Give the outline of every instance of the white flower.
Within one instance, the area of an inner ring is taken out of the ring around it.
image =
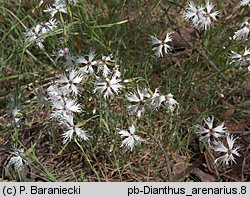
[[[127,94],[126,95],[127,100],[133,104],[129,106],[130,113],[136,113],[139,118],[141,117],[142,113],[144,113],[147,107],[153,108],[154,110],[158,110],[164,102],[168,109],[168,111],[172,113],[175,109],[178,104],[178,102],[174,99],[172,94],[170,93],[166,95],[160,95],[157,88],[152,95],[150,94],[146,88],[145,88],[142,90],[140,90],[137,86],[137,93],[139,94],[133,93],[131,93],[131,92]]]
[[[226,154],[222,156],[216,159],[215,159],[214,163],[221,163],[227,165],[229,165],[231,163],[236,163],[234,155],[238,156],[238,157],[240,156],[239,151],[239,147],[234,148],[235,140],[232,134],[230,137],[229,133],[226,137],[227,142],[227,146],[226,146],[221,142],[215,141],[214,144],[213,149],[218,152],[224,153]]]
[[[84,67],[80,68],[81,71],[85,73],[88,73],[93,74],[94,72],[94,70],[92,66],[96,65],[97,61],[93,61],[93,60],[95,56],[95,51],[90,51],[88,56],[88,60],[87,60],[82,56],[78,56],[77,61],[77,63],[81,63],[85,65]]]
[[[94,93],[99,92],[101,94],[105,93],[104,94],[103,96],[105,100],[114,94],[114,93],[116,94],[120,93],[118,92],[124,87],[120,84],[121,80],[121,79],[115,77],[117,76],[113,76],[110,81],[109,77],[108,79],[107,77],[105,81],[104,81],[99,78],[97,80],[99,81],[95,84],[96,86],[93,92]]]
[[[241,0],[240,5],[243,6],[247,6],[245,5],[250,6],[250,0]]]
[[[53,102],[52,105],[53,111],[51,116],[59,119],[68,115],[68,114],[75,113],[80,113],[82,111],[80,106],[76,101],[71,99],[65,98],[64,100],[52,101]]]
[[[63,87],[68,90],[70,91],[68,92],[73,92],[76,96],[78,93],[78,89],[76,85],[77,84],[78,84],[82,81],[83,77],[83,75],[79,73],[80,72],[75,70],[75,69],[72,69],[69,73],[69,77],[65,76],[63,76],[58,80],[56,81],[60,83],[65,83],[67,84]]]
[[[216,11],[212,13],[211,12],[214,6],[214,4],[209,2],[209,1],[210,0],[206,1],[206,7],[205,7],[206,9],[201,11],[201,16],[198,23],[199,24],[199,28],[201,28],[205,30],[209,29],[209,28],[212,24],[211,18],[212,19],[216,21],[217,20],[216,18],[219,14],[221,12],[217,11]]]
[[[47,91],[46,95],[50,96],[49,97],[48,99],[53,103],[55,101],[59,101],[57,100],[63,101],[68,97],[69,91],[70,90],[63,88],[65,87],[58,88],[58,87],[54,85],[50,85],[47,89],[46,93]]]
[[[41,35],[42,26],[41,24],[37,24],[36,26],[30,29],[26,29],[26,33],[24,33],[26,37],[26,42],[30,42],[34,41],[37,46],[41,49],[45,48],[44,47],[43,42],[44,42],[44,38],[39,38]]]
[[[174,96],[170,93],[166,95],[165,98],[165,102],[168,106],[168,110],[171,112],[173,112],[178,104],[178,102],[173,98]]]
[[[46,9],[42,11],[47,12],[49,12],[51,15],[51,17],[55,17],[53,16],[59,11],[55,8],[50,6],[46,6]]]
[[[166,95],[161,95],[158,93],[158,89],[157,88],[152,96],[152,99],[151,104],[154,109],[156,109],[160,108],[161,105],[164,101],[165,103],[168,107],[169,112],[171,112],[172,113],[175,109],[178,104],[178,102],[173,98],[174,96],[170,93]]]
[[[12,108],[12,112],[11,112],[14,119],[14,122],[17,123],[18,123],[20,119],[19,114],[20,116],[20,109],[16,109],[18,108],[16,106],[13,110]]]
[[[222,123],[218,126],[214,128],[213,126],[214,116],[210,117],[208,117],[204,119],[205,122],[208,127],[208,129],[201,126],[202,125],[197,125],[198,133],[200,136],[200,140],[205,140],[205,142],[210,143],[211,139],[216,139],[223,136],[224,135],[228,133],[227,129],[224,125],[224,123]]]
[[[25,166],[26,161],[21,157],[24,155],[24,150],[22,149],[18,149],[14,148],[11,150],[13,150],[12,154],[14,155],[16,155],[11,157],[6,167],[6,174],[10,176],[14,176],[16,172],[18,176],[18,179],[23,180],[25,179],[25,170],[26,164]],[[15,172],[12,172],[13,171]]]
[[[231,64],[235,64],[237,66],[245,66],[249,64],[250,62],[250,49],[245,48],[245,49],[244,53],[239,54],[233,51],[232,50],[229,54],[229,58],[230,58],[233,60],[229,63]]]
[[[107,63],[108,65],[108,62],[113,62],[112,58],[113,58],[112,54],[108,56],[102,56],[101,60],[97,61],[98,71],[96,72],[98,72],[102,71],[102,75],[105,77],[107,77],[111,72],[110,68],[109,70]]]
[[[20,123],[18,122],[20,122],[22,117],[23,117],[23,114],[21,112],[20,105],[18,101],[20,96],[16,97],[14,97],[11,95],[9,96],[8,97],[8,102],[7,106],[8,112],[7,116],[8,118],[8,126],[13,126],[18,127]]]
[[[57,53],[56,60],[56,61],[61,57],[66,57],[69,53],[69,49],[67,48],[62,48],[64,49],[59,49]]]
[[[44,42],[44,38],[41,38],[41,36],[52,31],[56,28],[58,27],[58,23],[60,23],[55,19],[50,19],[48,23],[47,21],[44,25],[43,23],[38,24],[34,27],[30,29],[26,29],[26,32],[24,34],[26,37],[26,42],[35,42],[36,45],[41,49],[45,48],[44,47],[43,42]]]
[[[126,95],[127,100],[132,103],[132,104],[128,106],[130,113],[136,113],[137,117],[140,118],[143,112],[144,113],[146,109],[146,107],[149,103],[149,100],[148,100],[151,96],[148,92],[146,88],[145,88],[142,90],[141,91],[137,85],[137,94],[135,93],[131,93],[131,92],[127,94]]]
[[[245,21],[245,22],[241,24],[241,26],[242,28],[234,33],[233,39],[235,40],[246,39],[247,39],[250,31],[250,23],[247,21]]]
[[[55,17],[54,16],[57,12],[66,13],[67,15],[67,5],[65,0],[54,0],[56,1],[52,4],[52,8],[51,6],[47,6],[47,9],[43,11],[46,12],[47,12],[51,14],[51,17]]]
[[[54,30],[54,29],[58,28],[58,24],[61,22],[59,22],[55,19],[51,18],[53,19],[51,19],[43,25],[42,30],[41,28],[41,33],[44,34],[45,34]]]
[[[159,89],[160,88],[156,88],[154,92],[151,97],[151,105],[153,108],[154,109],[158,110],[156,109],[160,108],[161,104],[165,99],[165,96],[161,95],[160,96]]]
[[[56,56],[55,62],[57,62],[60,57],[65,57],[66,61],[65,65],[68,66],[73,64],[73,61],[77,60],[76,59],[76,57],[72,55],[70,54],[72,53],[70,53],[68,48],[62,48],[64,49],[59,49]]]
[[[168,43],[172,41],[171,34],[172,33],[167,33],[164,40],[162,41],[155,37],[156,36],[151,36],[151,42],[153,46],[153,49],[151,50],[155,51],[156,58],[157,57],[163,57],[163,53],[164,51],[167,55],[167,53],[172,50],[172,47],[167,44]]]
[[[141,142],[146,141],[143,138],[137,135],[135,135],[135,125],[134,127],[133,123],[131,127],[129,127],[129,131],[125,130],[120,130],[118,133],[122,136],[120,137],[125,137],[127,138],[123,140],[121,144],[121,147],[126,147],[132,151],[134,149],[135,145],[136,145]]]
[[[195,5],[193,1],[189,1],[189,6],[184,13],[184,19],[189,20],[191,20],[194,27],[198,29],[202,29],[207,30],[212,24],[212,19],[216,21],[217,20],[216,18],[219,14],[220,13],[219,11],[211,12],[214,7],[214,4],[209,2],[209,0],[207,0],[206,3],[205,7],[203,6],[199,6]]]
[[[14,165],[16,169],[21,170],[22,169],[24,165],[23,160],[20,156],[16,156],[18,157],[11,157],[10,162],[9,160],[9,165]]]
[[[39,37],[40,31],[42,29],[42,25],[41,24],[37,24],[36,26],[30,29],[26,29],[26,33],[24,33],[27,37],[27,39],[29,42],[34,40]]]
[[[64,144],[71,140],[72,138],[74,133],[76,133],[76,134],[80,140],[89,140],[89,137],[86,132],[88,132],[87,131],[83,129],[78,127],[78,126],[74,124],[74,121],[73,114],[69,114],[65,116],[59,121],[65,126],[66,129],[64,133],[63,134],[63,138],[64,138],[63,142]]]
[[[21,117],[22,119],[22,112],[21,114],[20,109],[17,109],[19,108],[15,106],[15,107],[12,108],[14,109],[9,109],[8,115],[8,119],[9,121],[8,126],[19,126],[20,122],[19,124]]]
[[[116,64],[115,65],[113,69],[113,76],[116,78],[120,78],[121,77],[121,73],[119,69],[120,66]]]
[[[194,27],[198,27],[199,23],[200,23],[199,21],[201,17],[201,13],[203,12],[204,8],[203,6],[196,6],[194,2],[193,1],[189,1],[188,6],[189,6],[184,13],[184,19],[189,20],[193,21],[192,22]]]

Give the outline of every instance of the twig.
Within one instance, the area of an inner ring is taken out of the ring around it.
[[[162,145],[155,137],[151,135],[151,137],[159,147],[162,152],[164,156],[165,163],[167,167],[165,170],[169,181],[172,181],[171,169],[170,162],[168,155],[163,148]]]

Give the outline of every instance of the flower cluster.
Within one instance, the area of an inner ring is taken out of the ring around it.
[[[196,4],[192,1],[189,1],[188,6],[185,11],[184,14],[184,19],[186,20],[190,20],[195,28],[197,29],[201,29],[206,30],[210,28],[213,24],[212,25],[212,20],[217,21],[217,17],[219,16],[220,12],[218,11],[212,12],[213,7],[214,9],[214,4],[209,2],[209,0],[207,0],[205,6],[201,5],[194,5]]]
[[[102,42],[99,38],[92,41],[84,41],[85,47],[80,50],[80,43],[74,41],[72,46],[69,42],[73,40],[70,36],[76,36],[78,40],[82,38],[93,38],[92,30],[97,29],[98,36],[102,27],[111,27],[122,23],[116,23],[101,25],[95,21],[83,26],[77,15],[83,12],[77,12],[83,5],[78,6],[71,10],[72,4],[76,4],[79,0],[53,0],[50,5],[46,5],[43,11],[49,20],[45,22],[39,22],[24,32],[26,47],[34,43],[47,57],[46,61],[51,60],[54,68],[58,69],[53,76],[53,81],[42,86],[44,96],[43,101],[49,109],[49,118],[62,132],[61,137],[65,148],[71,140],[86,142],[91,140],[94,133],[90,130],[88,120],[99,119],[100,127],[105,126],[109,136],[107,139],[114,138],[110,126],[119,126],[114,135],[121,137],[120,147],[132,152],[136,147],[149,139],[140,129],[139,123],[145,123],[154,115],[147,116],[150,112],[154,113],[163,109],[167,113],[174,119],[173,115],[179,107],[179,100],[175,99],[173,92],[160,92],[160,88],[150,90],[150,86],[138,84],[145,80],[138,77],[124,80],[125,73],[121,73],[120,66],[111,52],[97,53],[100,49],[110,50],[112,45],[104,47],[107,42]],[[182,55],[179,51],[186,49],[184,54],[190,57],[196,55],[197,61],[184,61],[188,63],[201,62],[205,61],[218,71],[222,71],[226,68],[219,68],[223,58],[227,59],[227,63],[237,68],[248,67],[250,72],[250,54],[249,41],[250,25],[246,10],[250,8],[250,0],[242,0],[238,1],[244,11],[237,27],[232,31],[229,44],[219,41],[220,37],[227,34],[226,25],[229,20],[235,21],[239,18],[234,18],[239,12],[222,21],[220,27],[224,29],[222,33],[218,30],[208,33],[220,17],[220,12],[210,0],[205,0],[203,4],[196,4],[195,1],[189,0],[183,10],[183,20],[190,22],[197,31],[183,34],[174,21],[170,21],[174,29],[179,34],[179,38],[172,32],[164,32],[163,37],[150,34],[150,43],[155,57],[159,58],[175,52],[170,62],[176,62],[173,68],[175,76],[180,77],[176,82],[182,80],[185,73],[180,66],[181,72],[176,73],[178,64],[183,62],[178,60]],[[240,155],[240,148],[235,137],[231,135],[224,123],[214,124],[215,117],[211,116],[204,119],[204,125],[196,125],[196,129],[200,139],[215,157],[214,163],[227,166],[235,163]],[[28,163],[23,150],[14,150],[11,154],[7,166],[7,172],[14,171],[21,175],[25,172],[24,168]],[[8,117],[10,126],[18,127],[22,117],[20,105],[11,98],[10,100]],[[127,107],[127,111],[122,111],[121,117],[125,117],[125,125],[121,127],[118,122],[114,124],[114,119],[110,124],[107,119],[116,116],[118,111],[110,111],[116,115],[106,112],[115,105],[121,107]],[[199,78],[204,75],[198,75],[206,70],[198,68],[190,70],[191,74],[185,77],[183,82],[178,90],[182,91],[187,87],[191,90],[198,90],[184,84],[196,79],[197,73]],[[223,48],[229,52],[227,57],[217,57],[213,60],[209,59],[219,50],[208,49],[217,45],[217,43],[210,45],[209,38],[221,44],[225,44]],[[49,47],[53,47],[54,59],[50,57],[49,49],[45,50],[45,39],[49,36],[58,37],[62,36]],[[86,45],[98,41],[104,46],[96,47],[97,51]],[[172,40],[176,42],[180,39],[186,43],[172,45]],[[173,129],[171,133],[179,128],[174,121]],[[34,10],[40,7],[44,3],[42,1]],[[40,80],[31,85],[41,84]],[[86,33],[80,32],[88,27]],[[88,52],[76,54],[81,50]],[[27,53],[33,57],[37,54]],[[93,112],[88,110],[94,106]],[[211,80],[208,74],[206,80]],[[150,63],[153,56],[148,59]],[[172,46],[177,47],[174,51]],[[127,115],[122,114],[128,111]],[[92,14],[96,12],[88,12]]]
[[[43,44],[45,37],[44,35],[50,33],[59,28],[60,24],[61,23],[54,18],[57,12],[68,14],[67,13],[67,0],[55,0],[51,7],[48,5],[45,10],[42,10],[46,13],[50,13],[51,17],[48,22],[44,23],[40,23],[33,27],[29,29],[30,28],[26,28],[26,32],[24,34],[26,37],[26,42],[33,42],[41,49],[45,48],[44,47],[44,44]],[[76,0],[70,0],[69,3],[75,3],[78,1]]]
[[[134,93],[130,92],[127,94],[126,95],[127,100],[132,104],[128,106],[130,113],[135,114],[136,114],[137,117],[140,118],[147,108],[156,109],[156,110],[160,108],[164,103],[167,105],[168,111],[172,113],[175,109],[178,103],[175,99],[174,101],[173,95],[171,93],[167,95],[161,95],[158,90],[157,88],[153,94],[150,94],[148,90],[148,89],[145,88],[141,90],[137,86],[137,93]]]
[[[164,103],[167,107],[168,111],[172,113],[175,109],[178,104],[178,102],[174,99],[172,94],[171,93],[166,95],[161,95],[157,89],[152,93],[146,88],[140,89],[138,85],[137,87],[137,91],[135,93],[131,92],[127,93],[126,96],[127,100],[131,103],[128,107],[130,114],[135,115],[137,116],[135,117],[141,118],[142,114],[148,109],[158,110]],[[129,129],[129,131],[123,130],[119,130],[118,133],[123,137],[128,137],[122,141],[121,147],[125,147],[130,148],[131,152],[133,150],[135,145],[140,142],[145,142],[146,140],[137,135],[134,135],[135,131],[135,127],[133,123],[132,125]]]
[[[77,122],[76,115],[83,112],[83,107],[77,98],[82,97],[80,90],[84,83],[87,83],[90,87],[94,86],[92,93],[100,95],[104,98],[105,101],[112,99],[119,94],[125,89],[124,83],[132,82],[129,80],[122,80],[121,76],[120,67],[116,62],[112,54],[105,56],[103,54],[99,60],[94,50],[90,50],[87,56],[81,55],[75,55],[71,54],[68,47],[65,47],[65,39],[63,39],[62,47],[57,51],[54,63],[58,63],[59,59],[64,58],[65,73],[57,78],[54,83],[49,86],[44,93],[47,96],[42,99],[46,103],[51,107],[51,117],[59,123],[63,128],[63,143],[68,143],[75,135],[81,140],[89,140],[90,136],[88,135],[86,130],[82,128],[82,124]],[[161,95],[157,88],[153,94],[147,89],[145,88],[141,90],[138,85],[137,89],[137,93],[129,92],[125,93],[125,98],[131,103],[128,107],[130,114],[136,115],[139,119],[146,110],[158,110],[161,106],[166,106],[168,112],[173,113],[173,112],[178,104],[171,93],[165,95]],[[35,42],[42,50],[44,47],[43,43],[45,38],[43,35],[53,31],[60,25],[54,18],[59,13],[67,14],[68,8],[67,10],[68,3],[76,3],[77,1],[56,0],[50,5],[46,6],[44,12],[50,14],[50,21],[44,24],[39,24],[33,29],[27,31],[26,35],[29,42]],[[172,49],[169,43],[173,40],[169,31],[163,41],[154,36],[151,36],[151,40],[156,57],[163,57],[163,53],[169,53]],[[128,137],[122,142],[121,146],[129,147],[132,151],[137,142],[143,141],[145,140],[138,136],[134,135],[136,126],[132,125],[126,134],[123,130],[118,133],[124,137]]]
[[[60,23],[55,19],[50,19],[48,22],[44,23],[37,24],[36,26],[30,29],[27,28],[25,33],[24,34],[26,37],[26,42],[35,42],[36,45],[41,49],[45,48],[43,43],[45,38],[44,39],[43,35],[53,32],[56,28],[57,29]]]
[[[64,48],[59,50],[57,54],[56,61],[61,57],[65,57],[66,61],[65,65],[68,66],[65,74],[58,77],[54,84],[50,85],[47,89],[47,96],[46,100],[50,102],[52,110],[51,117],[56,119],[60,125],[62,125],[64,129],[63,138],[64,138],[63,143],[66,143],[74,137],[74,133],[81,140],[89,140],[89,136],[87,133],[87,131],[80,127],[79,124],[75,124],[75,115],[83,112],[81,105],[77,102],[77,98],[82,96],[79,87],[87,78],[89,82],[93,82],[94,88],[93,93],[97,93],[104,96],[102,97],[106,100],[115,94],[119,94],[123,87],[121,84],[122,80],[120,78],[121,74],[119,70],[119,65],[115,64],[115,60],[114,60],[112,55],[103,56],[99,59],[94,60],[96,56],[95,52],[91,50],[88,55],[87,59],[83,56],[70,54],[68,48]],[[92,79],[91,81],[88,79]]]
[[[82,65],[81,70],[84,73],[90,74],[101,75],[106,78],[107,77],[113,74],[110,68],[109,69],[109,65],[113,65],[112,63],[116,62],[115,61],[113,58],[113,55],[111,54],[107,56],[102,56],[101,59],[97,60],[94,60],[96,55],[95,52],[96,51],[91,50],[88,55],[88,56],[87,60],[84,56],[77,56],[76,58],[76,62]],[[115,77],[119,77],[121,76],[117,76]]]
[[[85,130],[81,128],[76,124],[74,124],[74,114],[83,112],[80,105],[77,101],[77,97],[80,93],[79,94],[78,86],[82,81],[84,77],[79,71],[75,69],[71,69],[68,75],[63,75],[57,80],[55,85],[50,85],[47,90],[48,96],[48,100],[50,101],[52,109],[51,117],[56,119],[62,125],[64,129],[63,138],[64,138],[63,142],[66,143],[72,139],[74,132],[80,140],[89,140],[88,136]]]
[[[232,163],[236,163],[235,158],[235,156],[240,156],[239,151],[239,147],[235,147],[234,145],[236,139],[232,136],[234,135],[230,135],[227,129],[224,125],[224,122],[219,125],[213,128],[214,116],[211,117],[208,117],[204,119],[205,122],[208,128],[204,128],[203,126],[199,125],[196,126],[198,130],[198,134],[199,134],[201,140],[210,145],[213,150],[217,152],[225,154],[215,159],[214,163],[223,164],[228,165]],[[223,142],[224,140],[226,143],[225,145]]]
[[[129,92],[125,94],[125,97],[130,104],[128,107],[130,115],[135,115],[138,119],[144,114],[146,110],[158,110],[162,105],[167,107],[168,112],[173,113],[178,104],[171,93],[164,95],[160,95],[158,88],[153,92],[146,88],[140,88],[137,84],[137,89],[133,92]],[[101,93],[105,91],[104,98],[107,98],[112,93],[112,89],[117,94],[122,87],[119,83],[120,83],[119,77],[120,73],[117,68],[113,68],[116,74],[111,80],[106,77],[106,81],[102,81],[96,84],[97,85],[96,89]],[[168,44],[172,41],[171,32],[168,32],[163,40],[158,39],[156,36],[151,36],[151,43],[153,46],[152,50],[154,51],[156,58],[163,57],[163,53],[167,53],[166,54],[172,50],[172,47]],[[128,137],[121,142],[121,147],[127,147],[132,151],[137,143],[146,141],[138,135],[134,135],[135,131],[135,127],[133,123],[128,132],[125,130],[119,130],[118,133],[123,137]]]
[[[75,61],[77,62],[76,63],[80,64],[79,71],[84,74],[94,76],[96,80],[95,85],[95,89],[94,87],[93,93],[98,93],[102,95],[103,95],[104,99],[106,100],[112,96],[112,95],[117,94],[120,92],[123,87],[123,85],[121,85],[122,80],[120,78],[121,74],[119,70],[119,65],[115,64],[115,60],[113,59],[113,55],[111,54],[107,56],[103,56],[99,59],[95,60],[95,55],[96,57],[95,51],[91,50],[88,55],[88,56],[87,60],[84,56],[76,56]],[[113,70],[109,68],[112,66]]]
[[[241,69],[246,66],[248,69],[249,72],[250,70],[250,50],[248,46],[247,48],[247,43],[249,35],[250,29],[250,23],[247,21],[246,21],[241,24],[241,29],[240,29],[235,32],[234,33],[233,37],[230,37],[230,40],[232,40],[235,42],[239,42],[241,45],[242,41],[243,41],[245,45],[245,49],[243,52],[239,53],[236,52],[232,50],[229,52],[228,57],[231,59],[230,64],[232,64],[239,67]],[[246,5],[245,3],[244,5]],[[246,4],[246,1],[245,2]]]

